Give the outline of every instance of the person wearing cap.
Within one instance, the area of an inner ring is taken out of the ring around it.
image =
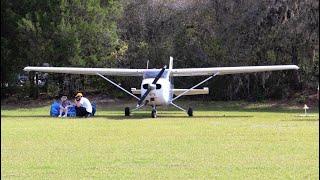
[[[62,96],[61,99],[59,111],[60,111],[59,114],[59,116],[58,117],[67,117],[68,109],[68,108],[72,106],[70,101],[68,99],[67,101],[67,96]],[[64,113],[64,115],[62,116],[62,113]]]
[[[81,93],[77,93],[76,97],[75,95],[76,111],[76,115],[82,117],[90,117],[92,113],[92,106],[90,102],[87,98],[83,97],[83,94]]]

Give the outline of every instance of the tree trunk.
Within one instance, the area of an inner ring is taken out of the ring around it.
[[[39,86],[38,82],[39,78],[38,77],[38,73],[35,73],[35,80],[34,95],[34,99],[37,99],[39,96]]]
[[[29,97],[35,99],[39,98],[38,97],[38,91],[37,87],[38,87],[37,83],[37,79],[38,79],[36,74],[34,73],[36,72],[30,72],[29,75],[30,88],[29,89]],[[36,83],[35,81],[36,79]]]
[[[58,97],[60,97],[64,95],[64,80],[63,76],[65,75],[59,74],[58,77],[58,82],[59,90]]]
[[[247,91],[247,99],[251,98],[250,97],[250,75],[246,75],[247,83],[247,89],[246,87]]]
[[[291,80],[291,87],[295,90],[296,90],[300,89],[299,85],[300,80],[298,71],[293,70],[291,75],[292,75]],[[291,57],[292,64],[297,65],[298,65],[298,60],[297,47],[293,45],[291,51],[291,55],[292,59]]]

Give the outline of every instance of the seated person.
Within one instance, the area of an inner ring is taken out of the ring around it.
[[[87,98],[83,97],[82,93],[76,93],[78,94],[74,97],[76,98],[75,100],[76,108],[75,106],[76,112],[76,116],[83,117],[88,117],[92,116],[92,106],[90,102]]]
[[[68,108],[72,106],[70,101],[68,99],[67,101],[67,96],[62,96],[61,99],[59,111],[59,116],[57,117],[63,117],[67,117],[68,109]],[[62,116],[62,113],[64,113],[64,115]]]

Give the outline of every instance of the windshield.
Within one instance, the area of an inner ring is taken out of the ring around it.
[[[145,71],[143,77],[144,79],[149,78],[156,78],[156,77],[159,73],[161,70],[147,70],[149,71]],[[165,70],[161,77],[162,78],[167,78],[167,77],[169,73],[169,71],[167,70]]]

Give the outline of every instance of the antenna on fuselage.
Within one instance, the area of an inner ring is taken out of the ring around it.
[[[173,67],[173,58],[174,57],[170,56],[169,67],[169,69],[172,69]]]
[[[147,62],[147,68],[148,70],[149,63],[149,59]]]

